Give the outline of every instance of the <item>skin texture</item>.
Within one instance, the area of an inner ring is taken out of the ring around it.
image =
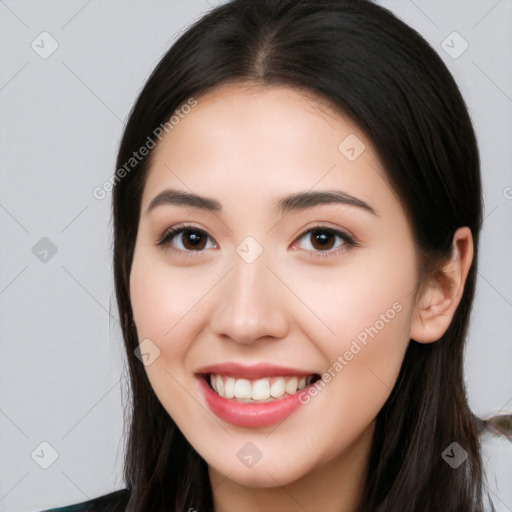
[[[391,189],[370,142],[354,124],[319,100],[289,87],[260,88],[230,84],[198,98],[198,104],[158,145],[143,193],[140,221],[130,279],[130,294],[139,340],[150,339],[161,353],[145,370],[158,398],[197,452],[208,462],[216,510],[354,511],[366,469],[375,417],[392,390],[410,339],[425,343],[437,341],[449,325],[459,301],[473,253],[470,229],[460,228],[454,236],[454,257],[432,278],[421,275],[412,230],[398,198]],[[353,356],[318,393],[278,425],[261,428],[245,428],[229,424],[210,413],[194,375],[201,366],[230,361],[246,364],[275,363],[321,374],[331,368],[366,328],[385,325]],[[273,209],[276,200],[289,194],[308,191],[341,190],[373,206],[376,216],[354,205],[324,204],[283,215]],[[167,187],[216,199],[222,204],[222,212],[210,212],[182,205],[161,205],[145,213],[152,199]],[[184,234],[178,234],[163,247],[156,244],[166,230],[183,223],[206,232],[209,236],[198,252]],[[319,226],[349,233],[358,244],[352,247],[333,234],[325,251],[308,231]],[[254,262],[248,264],[235,250],[247,236],[253,237],[264,250]],[[337,147],[350,134],[356,134],[366,149],[352,162]],[[262,455],[252,468],[241,463],[236,453],[250,441]]]

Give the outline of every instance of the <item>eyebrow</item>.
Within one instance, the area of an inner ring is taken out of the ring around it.
[[[149,214],[152,210],[158,206],[168,204],[172,205],[185,206],[216,212],[220,212],[222,210],[222,206],[220,202],[214,199],[197,195],[193,193],[172,189],[166,189],[153,198],[148,207],[145,214]]]
[[[342,191],[336,190],[328,190],[324,191],[311,191],[296,193],[280,199],[276,203],[276,208],[282,215],[294,211],[298,211],[324,204],[341,204],[356,207],[364,210],[378,217],[378,215],[374,208],[366,202]]]
[[[278,213],[283,214],[307,209],[324,204],[341,204],[356,207],[378,216],[376,210],[366,202],[342,191],[336,190],[327,190],[325,191],[316,191],[298,192],[277,200],[274,204],[274,208]],[[212,198],[202,196],[189,192],[172,189],[166,189],[153,198],[146,211],[145,215],[149,214],[155,207],[162,205],[175,205],[196,208],[213,212],[222,212],[222,206],[220,202]]]

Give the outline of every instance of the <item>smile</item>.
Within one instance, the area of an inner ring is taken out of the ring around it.
[[[262,364],[251,366],[246,366],[233,363],[225,363],[204,368],[196,374],[202,394],[208,407],[213,414],[222,420],[233,425],[251,428],[258,428],[272,425],[282,421],[303,404],[299,399],[299,394],[304,392],[320,378],[319,374],[270,365]]]
[[[220,396],[224,398],[248,403],[273,401],[286,395],[293,395],[298,391],[303,389],[314,381],[315,375],[305,376],[296,376],[288,377],[280,376],[249,380],[244,378],[236,378],[229,376],[225,376],[218,374],[210,374],[207,378],[212,389]]]

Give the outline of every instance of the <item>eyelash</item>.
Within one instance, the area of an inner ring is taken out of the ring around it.
[[[316,258],[320,258],[336,256],[354,247],[359,245],[352,236],[342,231],[320,225],[311,228],[305,231],[295,239],[300,240],[306,235],[315,231],[322,231],[337,236],[343,240],[344,244],[335,250],[317,251],[307,251],[310,257]],[[195,251],[176,249],[170,245],[170,241],[179,234],[189,230],[202,234],[213,240],[207,232],[194,226],[184,225],[180,225],[166,230],[157,242],[157,246],[166,246],[171,250],[183,253],[187,257],[199,257],[204,250]]]

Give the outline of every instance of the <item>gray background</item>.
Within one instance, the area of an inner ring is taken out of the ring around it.
[[[1,65],[0,70],[0,160],[1,164],[0,219],[2,242],[0,277],[1,338],[0,383],[0,511],[31,511],[81,501],[121,488],[123,417],[122,400],[127,397],[123,355],[113,292],[111,257],[110,195],[99,201],[91,193],[114,172],[116,150],[125,120],[137,94],[158,60],[184,28],[220,1],[104,1],[94,0],[30,1],[0,0]],[[466,357],[468,391],[471,407],[481,417],[512,410],[512,343],[512,240],[509,222],[512,212],[512,0],[383,0],[379,1],[420,32],[437,49],[457,80],[473,118],[481,150],[485,208],[478,286]],[[489,439],[484,446],[492,471],[489,484],[499,511],[512,511],[511,472],[512,443]],[[47,57],[54,43],[59,47]],[[456,58],[466,43],[470,46]]]

